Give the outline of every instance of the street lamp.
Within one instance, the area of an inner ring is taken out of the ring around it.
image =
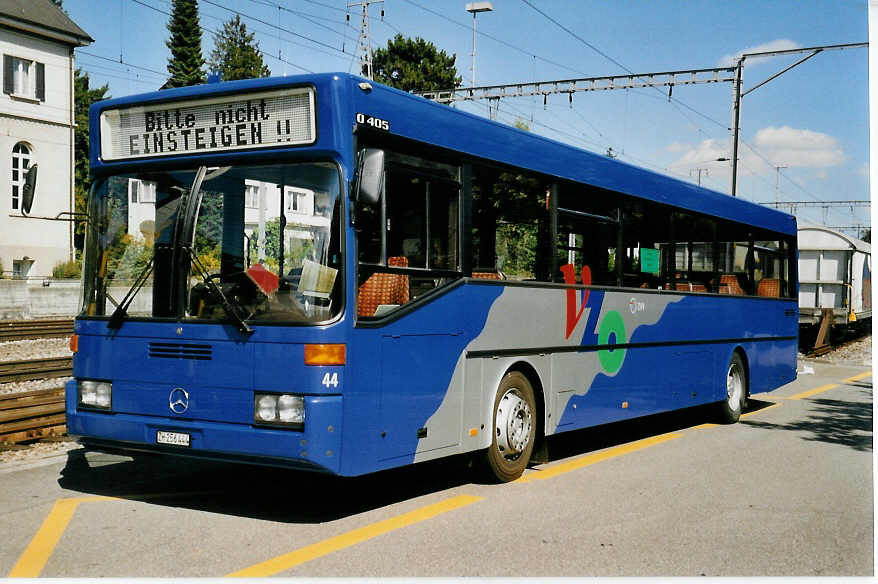
[[[475,87],[475,70],[476,48],[476,13],[493,11],[492,3],[488,1],[466,3],[466,10],[473,14],[472,53],[472,77],[471,86]]]

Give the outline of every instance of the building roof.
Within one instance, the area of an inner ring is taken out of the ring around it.
[[[823,226],[813,225],[800,225],[798,229],[798,240],[800,249],[853,249],[865,253],[871,254],[871,244],[861,240]],[[820,241],[823,243],[815,243],[812,233],[822,234],[826,237]],[[826,244],[826,240],[834,237],[837,243],[834,247]]]
[[[85,46],[94,42],[92,38],[50,0],[0,0],[0,26],[13,29],[58,41],[75,46]]]

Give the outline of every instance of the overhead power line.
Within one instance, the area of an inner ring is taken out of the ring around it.
[[[598,91],[652,87],[668,87],[671,92],[674,86],[713,83],[730,82],[734,80],[735,67],[695,69],[665,72],[656,72],[571,79],[472,87],[464,87],[435,91],[420,92],[417,94],[441,103],[481,99],[497,99],[513,97],[538,96],[546,97],[553,94],[572,94],[577,92]]]
[[[313,73],[314,72],[302,66],[277,56],[263,52],[262,54],[302,70],[309,73]],[[170,16],[172,14],[140,0],[132,0],[130,1],[165,15]],[[240,15],[273,27],[283,31],[284,30],[263,21],[251,17],[245,14],[227,8],[225,9]],[[200,29],[216,37],[220,35],[217,31],[199,25]],[[207,0],[202,0],[210,4],[215,4]],[[167,76],[167,72],[161,74]],[[222,8],[226,8],[218,5],[216,5]],[[154,70],[149,70],[154,72]]]
[[[583,72],[562,64],[532,53],[513,43],[508,42],[502,39],[482,31],[477,31],[477,35],[494,41],[515,51],[526,55],[551,65],[576,73],[584,75]],[[404,0],[409,4],[449,22],[470,31],[471,25],[460,22],[449,17],[439,12],[417,3],[412,0]]]
[[[201,0],[203,2],[225,10],[238,15],[260,23],[264,25],[277,30],[329,49],[347,55],[345,51],[329,44],[314,39],[304,35],[299,34],[266,21],[242,12],[228,7],[211,0]]]
[[[785,206],[808,207],[866,207],[872,205],[870,200],[834,200],[830,201],[779,201],[761,202],[760,204],[768,206]]]

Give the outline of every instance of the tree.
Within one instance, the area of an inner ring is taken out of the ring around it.
[[[75,213],[86,213],[88,193],[91,185],[89,169],[89,108],[93,103],[111,97],[106,94],[108,90],[108,84],[91,90],[88,74],[76,68],[74,78],[74,119],[76,126],[74,134],[74,150],[75,154],[74,167],[74,183]],[[75,221],[75,246],[77,250],[82,251],[85,226],[84,221]]]
[[[166,67],[171,76],[163,88],[181,87],[200,84],[206,81],[204,72],[202,68],[205,63],[201,50],[201,31],[199,20],[197,0],[172,0],[172,15],[167,27],[171,35],[165,45],[172,51]]]
[[[254,33],[248,33],[245,25],[237,14],[235,17],[224,23],[222,31],[215,37],[215,46],[211,53],[208,63],[210,69],[220,73],[222,80],[226,81],[270,76],[270,71],[263,61],[262,54],[258,46],[258,42],[254,42]]]
[[[456,55],[449,56],[444,50],[439,50],[434,44],[419,37],[413,40],[398,34],[389,41],[386,49],[377,49],[373,54],[373,70],[375,80],[408,92],[446,89],[459,86],[462,80],[457,74],[455,63]]]

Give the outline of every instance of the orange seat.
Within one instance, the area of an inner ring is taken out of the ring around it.
[[[492,280],[503,280],[500,274],[496,272],[472,272],[472,277],[474,278]]]
[[[777,278],[764,278],[758,283],[757,292],[757,296],[770,297],[780,297],[781,281]]]
[[[722,274],[720,280],[719,293],[723,294],[738,295],[743,295],[745,294],[739,283],[737,276],[734,274]]]
[[[677,282],[675,286],[677,291],[703,292],[707,292],[706,286],[702,284],[690,282]]]
[[[371,275],[360,287],[358,293],[358,316],[373,316],[378,306],[386,304],[397,305],[406,304],[409,300],[409,277],[404,274],[397,274],[377,272]],[[397,256],[388,258],[388,266],[401,267],[408,267],[407,257]]]

